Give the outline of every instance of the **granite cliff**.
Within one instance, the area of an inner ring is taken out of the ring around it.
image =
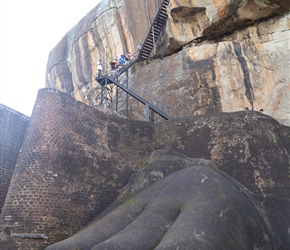
[[[169,17],[160,40],[157,44],[156,49],[149,60],[135,65],[130,70],[129,75],[130,81],[146,89],[155,98],[163,101],[178,111],[181,116],[188,116],[220,112],[232,112],[247,109],[261,111],[286,125],[290,125],[290,111],[288,107],[290,102],[289,47],[289,12],[290,6],[287,0],[265,1],[230,0],[226,1],[193,1],[171,0],[167,9]],[[105,73],[109,73],[109,62],[117,56],[128,51],[135,52],[138,44],[144,40],[157,9],[161,1],[121,0],[117,1],[109,0],[104,0],[89,13],[67,33],[51,52],[48,59],[46,75],[46,86],[56,88],[91,106],[97,105],[95,98],[96,76],[96,64],[99,59],[103,60]],[[139,104],[130,105],[129,118],[141,119]],[[155,55],[162,54],[163,60]]]

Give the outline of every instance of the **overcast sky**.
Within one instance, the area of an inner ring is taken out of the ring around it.
[[[0,73],[0,103],[1,103],[30,117],[34,104],[38,89],[45,88],[45,77],[46,65],[49,53],[70,29],[83,17],[98,4],[102,0],[0,0]]]

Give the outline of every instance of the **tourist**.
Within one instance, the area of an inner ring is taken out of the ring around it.
[[[119,65],[125,65],[126,64],[126,60],[124,58],[125,56],[124,55],[120,55],[117,59]]]

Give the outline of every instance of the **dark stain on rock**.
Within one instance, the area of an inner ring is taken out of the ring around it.
[[[196,19],[196,15],[199,13],[205,12],[206,8],[204,7],[196,7],[192,8],[181,6],[176,8],[175,8],[171,10],[171,15],[174,21],[179,22],[183,21],[184,22],[189,21],[193,19]]]
[[[76,72],[79,79],[83,84],[85,81],[84,77],[82,75],[82,67],[76,67]],[[81,58],[81,53],[80,48],[79,46],[75,46],[75,52],[76,58]]]
[[[236,14],[240,6],[241,2],[241,0],[235,0],[233,1],[229,4],[227,12],[227,16],[231,16]]]
[[[55,70],[57,75],[61,76],[61,88],[66,90],[69,94],[70,93],[74,91],[74,88],[72,82],[72,74],[69,69],[68,64],[66,61],[62,61],[59,65],[55,66]]]
[[[246,61],[241,52],[241,47],[239,43],[233,41],[234,51],[241,66],[242,71],[243,71],[244,78],[244,82],[245,90],[246,88],[245,94],[249,102],[251,103],[252,109],[253,111],[253,105],[254,97],[253,88],[252,88],[250,79],[249,70]]]
[[[215,69],[214,60],[211,58],[205,60],[195,61],[188,57],[183,58],[183,69],[185,72],[189,71],[192,77],[191,79],[192,81],[191,89],[188,90],[188,94],[192,97],[196,97],[197,98],[194,103],[196,103],[192,105],[196,107],[191,110],[198,111],[199,109],[200,114],[210,113],[214,112],[219,112],[223,109],[220,100],[221,100],[219,92],[216,86],[216,76]]]

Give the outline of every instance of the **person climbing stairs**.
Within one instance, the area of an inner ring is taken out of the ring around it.
[[[149,121],[149,108],[153,110],[164,118],[169,120],[173,118],[164,112],[156,107],[151,103],[150,103],[138,95],[131,89],[125,87],[117,80],[124,72],[128,72],[128,69],[137,62],[147,60],[150,56],[152,52],[156,45],[156,43],[166,23],[168,16],[167,11],[167,7],[170,0],[163,0],[159,9],[158,10],[154,20],[153,21],[149,31],[144,42],[140,46],[138,49],[138,56],[129,61],[129,63],[123,66],[120,69],[116,70],[112,76],[107,76],[99,77],[95,78],[100,85],[95,88],[101,91],[101,93],[97,93],[98,95],[106,98],[107,90],[107,84],[115,84],[119,88],[126,92],[128,94],[144,104],[146,108],[146,121]]]

